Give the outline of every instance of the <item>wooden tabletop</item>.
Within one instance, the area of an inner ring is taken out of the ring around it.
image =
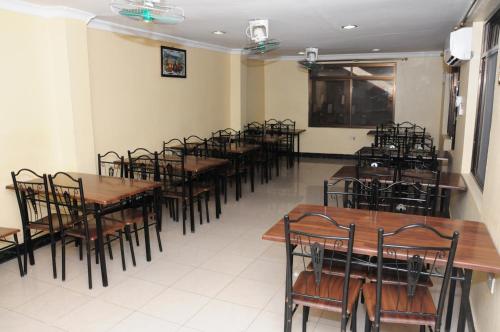
[[[186,155],[188,156],[184,156],[184,167],[185,171],[195,173],[197,174],[209,171],[214,169],[220,167],[227,165],[230,161],[226,159],[216,158],[211,158],[199,157],[191,155]],[[161,158],[160,161],[161,163]]]
[[[76,179],[80,178],[82,179],[85,201],[89,203],[95,203],[103,205],[110,205],[121,201],[121,200],[134,195],[160,187],[161,183],[149,181],[112,177],[83,173],[69,172],[67,173]],[[63,176],[58,176],[55,180],[55,184],[62,185],[66,184],[70,185],[74,185],[74,183],[68,183],[68,178]],[[7,189],[14,190],[14,186],[11,184],[6,187]],[[36,179],[38,180],[29,181],[34,183],[43,181]]]
[[[467,187],[465,182],[461,174],[456,173],[440,172],[440,182],[439,187],[442,189],[446,189],[460,191],[466,191]],[[356,166],[344,166],[336,172],[330,179],[334,180],[347,177],[356,177]],[[391,176],[393,171],[390,171],[386,168],[373,168],[367,167],[363,169],[363,173],[366,174],[371,170],[375,173],[382,176]],[[384,183],[392,183],[392,180],[384,179],[379,180]],[[418,171],[410,173],[413,176],[418,176]]]
[[[378,147],[365,146],[358,150],[355,154],[360,154],[363,156],[369,156],[373,155],[377,156],[381,156],[385,153],[391,151],[397,152],[397,149],[393,149]],[[449,159],[449,154],[445,151],[437,151],[437,161],[447,162]],[[430,159],[431,155],[425,151],[420,151],[416,150],[411,152],[409,156],[414,157],[421,155],[425,159]]]
[[[226,145],[226,152],[230,153],[239,154],[244,154],[253,151],[257,150],[261,147],[259,145],[242,143],[238,144],[231,143],[231,144]],[[168,148],[176,150],[183,150],[185,146],[181,145],[173,145],[175,146],[168,147]],[[196,145],[200,145],[199,144],[191,143],[187,143],[188,147],[188,149],[193,149]],[[208,145],[208,149],[216,149],[212,145]],[[201,151],[203,147],[204,146],[200,146]]]
[[[340,224],[347,225],[354,223],[356,227],[353,253],[377,256],[377,232],[379,228],[383,228],[385,232],[393,231],[405,225],[416,223],[424,223],[433,227],[443,234],[450,235],[457,230],[460,234],[454,263],[455,267],[493,273],[500,273],[500,256],[485,225],[479,222],[447,219],[443,218],[401,214],[386,212],[351,209],[300,204],[296,206],[289,214],[291,220],[296,219],[306,212],[314,212],[327,214]],[[338,228],[332,227],[328,222],[315,220],[311,217],[294,224],[293,229],[323,235],[345,235],[345,232],[340,234]],[[425,230],[417,230],[413,232],[403,233],[397,237],[401,245],[415,245],[428,246],[443,245],[433,236],[429,236]],[[285,242],[283,218],[262,235],[262,239],[277,242]],[[419,235],[417,239],[413,236],[408,236],[407,234]]]

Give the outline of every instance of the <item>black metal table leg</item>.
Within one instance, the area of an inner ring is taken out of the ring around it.
[[[240,162],[240,161],[238,157],[236,157],[235,160],[235,172],[236,170],[235,179],[235,183],[236,181],[235,187],[236,201],[239,201],[240,194],[239,192],[241,184],[240,169],[239,170]]]
[[[218,219],[220,215],[221,211],[220,189],[220,184],[221,178],[219,174],[219,172],[215,172],[214,177],[214,181],[215,201],[215,206],[216,218]]]
[[[452,277],[450,280],[450,283],[449,294],[447,312],[446,317],[445,330],[446,332],[450,331],[452,318],[453,314],[454,302],[456,286],[456,279],[452,278],[458,276],[457,275],[457,271],[454,267],[452,270]]]
[[[254,186],[255,178],[255,159],[254,155],[251,155],[249,160],[250,164],[250,176],[251,188],[251,192],[254,192],[255,184]]]
[[[102,281],[103,287],[108,287],[108,280],[106,264],[106,260],[104,246],[104,239],[102,231],[101,210],[101,206],[98,204],[94,204],[94,213],[96,225],[97,238],[97,242],[99,255],[99,263],[101,270]]]
[[[145,196],[143,199],[142,208],[142,212],[144,228],[144,235],[145,241],[146,257],[147,261],[151,261],[151,249],[150,244],[149,225],[148,216],[147,199]],[[156,196],[156,189],[154,195]]]
[[[464,269],[464,279],[461,283],[462,292],[461,297],[460,309],[457,326],[457,332],[464,332],[465,326],[466,321],[469,316],[470,305],[469,304],[469,297],[471,284],[472,274],[473,271],[469,269]]]
[[[194,233],[195,231],[194,212],[194,208],[193,203],[194,205],[193,190],[193,183],[192,172],[188,172],[187,174],[188,180],[188,194],[190,217],[190,224],[191,232]]]
[[[297,134],[297,163],[300,164],[300,134],[301,133]]]

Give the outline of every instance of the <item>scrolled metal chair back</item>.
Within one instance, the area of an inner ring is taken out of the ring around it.
[[[439,331],[445,299],[450,279],[459,236],[459,232],[454,232],[451,236],[445,235],[427,224],[420,223],[407,225],[390,232],[384,232],[384,228],[378,230],[377,276],[376,295],[376,306],[375,325],[380,327],[380,318],[384,313],[410,317],[431,318],[435,320],[435,329]],[[423,292],[428,292],[426,282],[430,277],[442,279],[437,308],[435,312],[430,312],[429,308],[424,306],[425,302],[413,300],[417,297],[422,296]],[[395,280],[391,280],[391,287],[397,287],[396,298],[389,299],[394,305],[393,310],[386,310],[382,309],[383,287],[383,275],[384,271],[396,276]]]
[[[362,181],[353,177],[346,177],[342,178],[324,181],[323,190],[324,194],[323,199],[324,206],[328,206],[331,199],[334,202],[336,207],[373,210],[374,209],[373,192],[373,185],[372,181]]]
[[[346,317],[351,265],[355,228],[354,223],[347,226],[341,225],[329,216],[319,213],[306,213],[296,219],[291,219],[287,214],[284,218],[287,262],[286,292],[288,300],[295,299],[310,299],[339,305],[342,309],[342,317]],[[312,233],[300,231],[300,221],[305,221],[309,223],[321,223],[322,227],[327,228],[324,233]],[[331,283],[334,277],[333,271],[341,269],[345,278],[339,280],[338,287],[343,287],[342,295],[331,287]],[[296,287],[293,286],[294,266],[298,268],[303,276],[301,284]],[[294,265],[294,259],[298,260],[299,264]]]
[[[143,148],[140,148],[133,151],[128,151],[129,178],[134,179],[153,181],[159,181],[158,154],[157,152],[153,152]]]
[[[109,151],[104,154],[98,154],[98,174],[100,175],[114,177],[124,177],[124,157],[120,155],[114,151]]]

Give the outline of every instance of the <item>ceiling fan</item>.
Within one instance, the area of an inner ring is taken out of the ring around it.
[[[312,69],[316,64],[317,66],[318,55],[319,51],[318,48],[308,47],[310,48],[306,48],[304,53],[305,55],[305,59],[303,60],[298,61],[299,64],[308,69]]]
[[[249,54],[262,54],[278,48],[279,48],[280,42],[274,39],[269,39],[269,21],[266,19],[256,19],[248,21],[250,22],[246,30],[246,36],[250,39],[250,43],[244,48]]]
[[[110,6],[112,11],[122,16],[139,21],[164,24],[177,24],[183,22],[185,18],[183,9],[169,4],[164,0],[111,0]]]

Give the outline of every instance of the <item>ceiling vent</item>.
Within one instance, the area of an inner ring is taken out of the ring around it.
[[[452,32],[446,41],[446,45],[444,53],[444,60],[447,65],[452,66],[458,66],[464,61],[469,61],[472,57],[472,28],[468,27],[465,27]]]

